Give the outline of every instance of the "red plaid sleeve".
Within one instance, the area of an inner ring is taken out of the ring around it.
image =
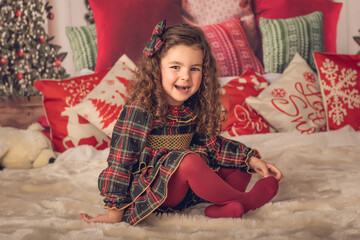
[[[131,173],[138,164],[140,154],[146,144],[146,138],[150,131],[152,123],[152,116],[146,112],[142,106],[135,102],[125,106],[121,113],[113,131],[109,156],[107,160],[108,164],[107,168],[101,172],[98,182],[98,186],[101,193],[104,197],[105,207],[110,208],[122,209],[128,206],[132,201],[129,191],[129,187],[131,180]]]

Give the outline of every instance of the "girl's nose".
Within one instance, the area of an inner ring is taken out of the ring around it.
[[[188,70],[183,70],[181,74],[181,80],[185,80],[185,81],[189,80],[190,75]]]

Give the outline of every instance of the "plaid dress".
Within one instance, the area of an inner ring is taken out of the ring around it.
[[[208,138],[194,133],[197,121],[194,112],[188,107],[170,106],[167,116],[168,120],[165,125],[160,123],[136,101],[124,107],[114,128],[108,160],[108,167],[101,172],[98,181],[99,190],[104,197],[105,208],[112,209],[124,209],[123,221],[127,222],[134,226],[153,212],[165,201],[167,194],[167,184],[170,178],[175,171],[186,154],[196,153],[202,157],[211,168],[215,169],[221,167],[236,168],[245,171],[250,171],[247,160],[252,156],[260,157],[257,151],[247,148],[244,144],[221,137]],[[177,137],[184,134],[193,136],[184,148],[178,149],[158,148],[148,143],[150,139],[171,136]]]

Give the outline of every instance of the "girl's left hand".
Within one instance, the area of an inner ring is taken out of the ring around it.
[[[84,213],[80,213],[80,218],[84,221],[90,223],[117,223],[122,221],[124,210],[121,210],[111,209],[105,214],[100,214],[93,218],[88,215],[89,214]]]
[[[264,177],[268,177],[271,176],[275,177],[278,181],[280,183],[282,182],[283,178],[283,176],[280,170],[275,166],[262,160],[255,157],[251,157],[248,162],[251,168],[253,168],[255,171],[257,173]]]

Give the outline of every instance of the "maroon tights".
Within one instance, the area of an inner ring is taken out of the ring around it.
[[[245,193],[248,184],[251,178],[250,174],[236,169],[220,168],[219,172],[214,172],[205,162],[201,157],[196,154],[188,154],[183,159],[175,173],[172,176],[168,184],[168,194],[166,199],[162,205],[172,207],[178,205],[184,198],[190,186],[194,193],[203,199],[215,204],[205,208],[205,215],[209,217],[240,217],[249,210],[253,210],[258,208],[269,202],[277,193],[278,189],[278,181],[273,177],[269,177],[258,180],[250,191]]]

